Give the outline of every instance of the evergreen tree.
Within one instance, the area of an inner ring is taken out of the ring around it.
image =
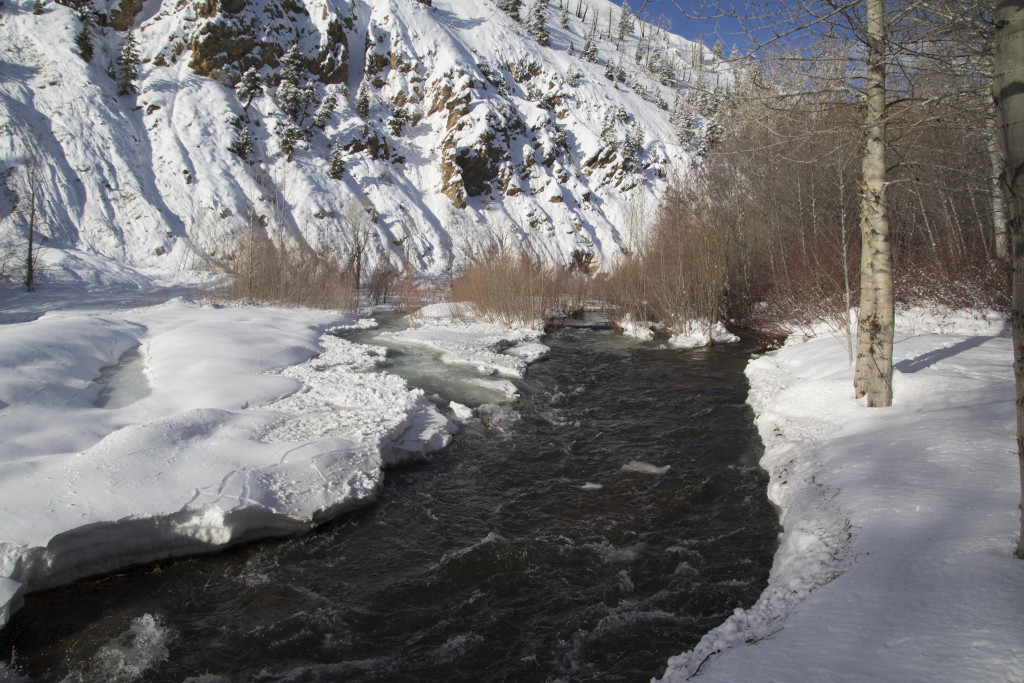
[[[333,179],[341,179],[344,171],[344,151],[339,140],[335,140],[331,149],[329,163],[328,176]]]
[[[702,73],[696,82],[688,89],[684,99],[684,103],[693,116],[698,116],[709,118],[715,114],[717,110],[709,84]]]
[[[90,63],[94,53],[91,36],[88,25],[83,23],[81,30],[76,34],[75,43],[83,60]]]
[[[253,152],[253,141],[247,129],[243,129],[229,146],[229,150],[237,155],[244,160],[248,160]]]
[[[525,25],[528,33],[542,46],[550,46],[550,38],[547,25],[548,4],[548,0],[535,0],[529,9]]]
[[[323,130],[330,116],[335,110],[337,103],[337,97],[332,93],[328,93],[321,102],[320,106],[314,116],[312,121],[312,125]]]
[[[292,162],[294,152],[299,141],[304,139],[302,131],[290,121],[284,124],[279,130],[281,152],[285,154],[288,161]]]
[[[396,137],[401,135],[403,130],[409,121],[408,112],[404,107],[397,107],[388,121],[388,124],[392,134]]]
[[[264,88],[260,74],[254,67],[250,67],[242,76],[236,88],[236,94],[239,100],[244,103],[243,107],[246,112],[254,98],[264,94]]]
[[[634,29],[634,18],[628,3],[624,2],[621,9],[618,27],[618,41],[620,42]]]
[[[363,118],[368,117],[370,105],[369,97],[365,82],[360,84],[357,94],[356,107],[356,111],[359,116]]]
[[[599,137],[606,146],[616,147],[618,143],[618,137],[615,128],[615,121],[610,112],[606,111],[602,121],[602,129]]]
[[[45,13],[45,5],[43,0],[35,0],[33,7],[33,15],[41,15]]]
[[[594,42],[593,31],[587,36],[583,50],[583,56],[588,62],[595,63],[598,61],[598,55],[595,40]]]
[[[563,8],[561,13],[560,20],[560,26],[564,29],[568,30],[570,27],[570,23],[567,8]]]
[[[304,119],[314,99],[313,85],[305,81],[305,66],[303,57],[296,43],[291,47],[281,59],[282,66],[277,94],[281,109],[297,123]]]
[[[120,52],[116,60],[117,70],[117,82],[119,94],[124,95],[138,91],[136,83],[141,62],[133,30],[129,30],[121,46]]]
[[[682,106],[682,99],[677,91],[674,98],[670,112],[669,121],[673,128],[678,131],[685,121],[685,113]]]
[[[520,21],[520,14],[522,6],[522,0],[498,0],[497,4],[498,8],[502,10],[517,21]]]
[[[628,130],[621,151],[623,159],[623,169],[629,171],[635,170],[639,167],[643,149],[644,139],[644,131],[638,124]]]

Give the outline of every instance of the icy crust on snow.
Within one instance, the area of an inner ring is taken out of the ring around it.
[[[1004,326],[1001,317],[966,314],[946,319],[921,313],[898,323],[900,330],[978,330],[981,334],[896,334],[893,408],[869,409],[852,395],[852,374],[842,337],[826,336],[788,346],[749,363],[750,397],[765,450],[761,465],[770,473],[769,498],[779,507],[783,531],[766,590],[752,608],[737,611],[690,651],[669,660],[664,681],[682,681],[699,672],[700,680],[809,680],[854,681],[1017,680],[1024,665],[1024,564],[1012,556],[1019,524],[1019,479],[1014,451],[1015,416],[1011,340],[998,337]]]
[[[231,543],[304,530],[345,510],[373,501],[382,485],[382,466],[424,456],[448,444],[452,426],[421,394],[394,376],[358,372],[379,362],[381,352],[322,333],[339,315],[305,310],[202,307],[176,299],[164,305],[127,311],[48,313],[31,322],[0,327],[0,546],[0,627],[6,622],[23,593],[136,563],[217,549]],[[99,369],[114,365],[128,349],[139,349],[149,390],[139,400],[119,408],[97,408]]]

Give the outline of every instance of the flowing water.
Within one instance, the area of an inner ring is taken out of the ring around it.
[[[33,680],[258,681],[495,681],[596,680],[641,681],[664,672],[666,658],[686,650],[739,606],[751,605],[763,588],[776,546],[777,516],[765,497],[766,477],[756,464],[761,452],[742,372],[750,350],[740,345],[681,351],[640,344],[608,333],[567,329],[547,338],[551,357],[534,365],[520,387],[523,397],[510,407],[485,408],[486,420],[468,425],[452,446],[427,463],[389,471],[380,502],[307,535],[146,568],[33,595],[0,636],[0,651]],[[441,383],[430,390],[458,400],[457,391]],[[395,354],[392,370],[413,361]]]

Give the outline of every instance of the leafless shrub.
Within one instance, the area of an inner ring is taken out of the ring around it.
[[[313,252],[298,245],[276,244],[261,234],[249,232],[239,241],[228,263],[228,271],[233,276],[229,285],[217,294],[223,298],[281,305],[295,305],[338,310],[356,310],[359,302],[350,269],[336,257],[326,252]]]
[[[586,296],[588,278],[584,275],[572,272],[568,267],[555,267],[539,264],[524,254],[513,256],[503,250],[468,264],[463,273],[452,281],[452,300],[473,303],[484,318],[505,324],[542,327],[551,317],[581,310]]]
[[[399,279],[399,273],[395,267],[385,259],[380,259],[370,274],[369,280],[367,284],[367,292],[374,305],[386,302],[389,293],[393,293],[396,284]]]

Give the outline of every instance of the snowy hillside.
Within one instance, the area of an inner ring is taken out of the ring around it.
[[[548,47],[531,36],[526,7],[519,23],[489,0],[304,0],[274,3],[263,0],[95,0],[77,8],[33,1],[7,0],[0,6],[0,175],[9,187],[27,159],[38,161],[39,227],[51,247],[82,250],[137,266],[189,269],[224,254],[231,239],[252,229],[296,239],[314,249],[344,250],[351,242],[343,227],[346,211],[359,206],[374,218],[371,252],[426,273],[442,273],[477,253],[501,246],[522,248],[553,263],[592,256],[597,263],[609,263],[644,222],[635,218],[642,203],[650,213],[669,176],[686,173],[692,162],[669,118],[676,95],[703,69],[713,77],[726,69],[709,50],[635,20],[620,41],[619,8],[606,0],[571,3],[564,12],[552,2],[547,9]],[[126,93],[118,57],[131,29],[141,63],[133,92]],[[0,227],[13,232],[15,195],[0,189]],[[235,92],[240,78],[252,68],[263,90],[250,99]],[[92,42],[92,60],[82,59],[82,33]],[[297,44],[290,74],[285,53]]]

